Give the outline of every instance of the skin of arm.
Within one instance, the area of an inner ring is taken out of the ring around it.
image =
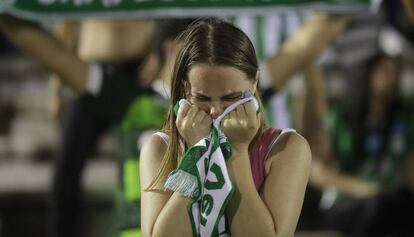
[[[229,139],[233,148],[233,157],[228,162],[228,168],[229,174],[235,188],[235,191],[229,203],[227,211],[230,223],[231,233],[234,237],[245,236],[293,236],[300,213],[304,197],[304,194],[310,172],[311,158],[311,154],[309,146],[303,137],[295,133],[289,133],[282,135],[272,149],[266,162],[266,179],[259,194],[256,190],[251,171],[250,161],[248,153],[248,146],[244,145],[242,141],[235,137],[246,137],[251,140],[251,136],[257,129],[257,118],[254,107],[250,102],[243,106],[246,112],[243,116],[243,111],[238,109],[234,114],[230,113],[229,117],[222,123],[223,130]]]
[[[160,192],[147,192],[142,189],[141,208],[141,217],[142,221],[141,226],[144,236],[154,236],[158,237],[167,236],[179,236],[181,237],[192,236],[192,229],[187,209],[187,207],[190,203],[191,199],[187,198],[176,192],[173,193],[168,191]],[[180,106],[177,115],[176,124],[180,134],[184,135],[186,141],[189,146],[193,145],[208,134],[210,130],[212,120],[207,114],[196,106],[184,104]],[[155,176],[160,166],[167,148],[165,142],[158,136],[154,135],[143,147],[140,154],[141,160],[140,164],[141,176],[141,187],[146,188]],[[164,188],[160,187],[161,191]]]
[[[252,175],[248,156],[246,152],[241,153],[235,152],[234,157],[230,162],[229,167],[236,190],[229,204],[228,211],[230,218],[232,236],[293,236],[296,228],[304,197],[305,188],[307,183],[310,170],[311,156],[309,147],[307,143],[303,138],[296,134],[287,134],[282,136],[275,147],[270,153],[266,164],[267,168],[267,174],[265,182],[260,194],[256,192]]]
[[[30,57],[38,62],[52,72],[57,74],[61,78],[62,82],[66,84],[76,93],[80,94],[85,91],[85,82],[88,76],[90,66],[79,58],[48,32],[43,29],[34,23],[13,17],[9,15],[0,15],[0,28],[8,38],[17,48]]]
[[[266,62],[268,66],[270,75],[272,79],[274,89],[278,89],[282,88],[290,77],[296,72],[300,71],[316,59],[316,58],[325,47],[335,39],[338,34],[342,32],[345,27],[350,20],[350,16],[344,15],[331,15],[323,13],[317,14],[303,25],[297,32],[282,45],[278,53],[274,56],[270,58]]]
[[[153,21],[147,20],[129,20],[85,19],[80,25],[79,32],[78,55],[84,60],[89,61],[112,62],[117,62],[127,60],[133,60],[144,57],[150,52],[152,44],[154,29],[155,29]]]
[[[328,161],[331,157],[330,143],[329,142],[328,134],[324,125],[324,116],[326,109],[326,98],[325,87],[320,67],[314,64],[311,64],[303,71],[306,79],[306,96],[304,110],[302,120],[302,134],[309,142],[312,152],[313,157],[326,161]]]
[[[168,191],[151,192],[143,191],[150,183],[156,174],[167,147],[165,143],[159,136],[153,135],[143,147],[140,156],[140,173],[141,191],[142,195],[141,200],[141,227],[143,236],[149,237],[170,236],[192,236],[191,226],[186,206],[190,203],[190,199],[183,197],[181,194]],[[164,187],[160,187],[161,191]]]
[[[334,187],[340,192],[355,198],[366,198],[371,197],[379,193],[381,189],[380,184],[373,182],[369,182],[357,177],[347,174],[339,172],[329,167],[324,163],[320,161],[315,159],[312,165],[312,170],[311,174],[310,183],[316,187],[322,189]]]
[[[78,38],[79,24],[78,22],[72,22],[66,21],[64,22],[58,22],[54,24],[53,31],[54,36],[68,49],[72,52],[76,51],[77,42]],[[52,95],[50,100],[49,105],[51,116],[55,121],[60,123],[63,118],[63,107],[64,105],[62,99],[62,89],[61,78],[55,74],[51,74],[49,81],[49,87],[51,91]]]

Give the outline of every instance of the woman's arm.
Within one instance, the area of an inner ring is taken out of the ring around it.
[[[85,90],[85,82],[88,76],[89,70],[89,65],[78,57],[48,32],[36,24],[8,15],[0,15],[0,28],[14,45],[20,50],[44,66],[52,72],[57,74],[62,80],[66,84],[77,93],[82,94]]]
[[[274,89],[281,89],[292,75],[300,71],[316,59],[325,48],[341,33],[352,17],[345,15],[334,15],[327,13],[318,13],[310,19],[290,38],[283,44],[277,54],[266,60]]]
[[[267,176],[261,191],[260,196],[256,191],[253,180],[248,156],[246,150],[243,154],[236,153],[229,163],[229,172],[232,176],[233,183],[235,186],[235,192],[229,204],[228,211],[231,223],[231,230],[232,236],[281,236],[285,237],[294,235],[298,219],[300,214],[310,170],[311,160],[311,153],[308,145],[305,139],[295,133],[289,133],[282,136],[274,147],[269,155],[266,167],[267,171]]]
[[[227,213],[229,218],[232,237],[247,236],[280,236],[284,237],[293,236],[301,209],[310,171],[311,159],[311,152],[308,144],[304,138],[295,133],[289,133],[282,135],[270,152],[266,162],[266,178],[260,194],[256,191],[251,170],[248,148],[259,127],[259,121],[254,104],[250,102],[240,106],[224,118],[221,125],[223,131],[229,139],[233,150],[233,155],[227,164],[230,177],[234,186],[235,191],[228,205]]]
[[[184,197],[180,194],[166,191],[162,192],[152,192],[144,191],[148,186],[157,173],[166,150],[167,145],[165,143],[159,136],[153,135],[148,142],[143,145],[140,156],[140,165],[141,197],[141,225],[143,236],[149,237],[150,236],[192,236],[192,231],[190,222],[187,211],[187,206],[191,200]]]
[[[179,193],[163,192],[148,192],[142,191],[141,208],[141,224],[144,236],[179,236],[181,237],[192,236],[192,229],[187,209],[187,207],[192,199],[186,198]],[[178,131],[190,147],[207,135],[211,128],[211,118],[203,111],[193,105],[184,104],[179,106],[176,122]],[[167,148],[165,142],[158,136],[154,135],[143,147],[140,155],[141,159],[141,183],[142,189],[146,189],[157,173]]]
[[[304,71],[306,86],[306,91],[305,104],[302,119],[302,129],[301,134],[307,139],[312,151],[313,158],[326,162],[332,161],[332,151],[327,129],[324,123],[324,118],[327,104],[326,91],[321,69],[318,65],[312,63],[306,67]]]
[[[323,189],[335,187],[337,191],[345,194],[350,196],[354,198],[367,198],[372,197],[376,195],[381,191],[381,185],[377,182],[368,181],[353,175],[339,172],[321,161],[314,160],[312,165],[312,169],[310,181],[310,184],[318,188],[323,190]]]

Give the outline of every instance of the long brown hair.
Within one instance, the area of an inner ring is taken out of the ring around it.
[[[176,58],[171,81],[171,98],[166,121],[161,129],[168,134],[170,138],[166,153],[164,156],[157,174],[147,189],[147,191],[155,191],[160,189],[157,185],[164,182],[169,172],[177,167],[179,158],[180,136],[175,124],[176,116],[174,115],[173,108],[177,101],[186,97],[185,90],[185,83],[188,82],[188,73],[193,65],[201,63],[211,65],[230,66],[238,69],[245,73],[248,79],[255,83],[258,83],[258,64],[254,48],[248,37],[239,29],[231,24],[221,20],[213,18],[199,20],[190,25],[176,40],[181,46],[180,50]],[[263,131],[264,123],[263,113],[260,113],[260,126],[258,132],[250,145],[252,145],[257,138]],[[254,95],[261,106],[260,96],[257,89]]]

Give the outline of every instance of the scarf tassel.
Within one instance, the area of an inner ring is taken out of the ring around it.
[[[164,185],[165,188],[180,193],[186,197],[194,198],[199,196],[199,189],[197,179],[195,176],[185,171],[180,169],[176,169],[169,175]]]

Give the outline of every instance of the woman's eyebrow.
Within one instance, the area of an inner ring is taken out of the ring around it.
[[[209,98],[209,97],[201,93],[195,92],[191,92],[192,96],[204,97]]]

